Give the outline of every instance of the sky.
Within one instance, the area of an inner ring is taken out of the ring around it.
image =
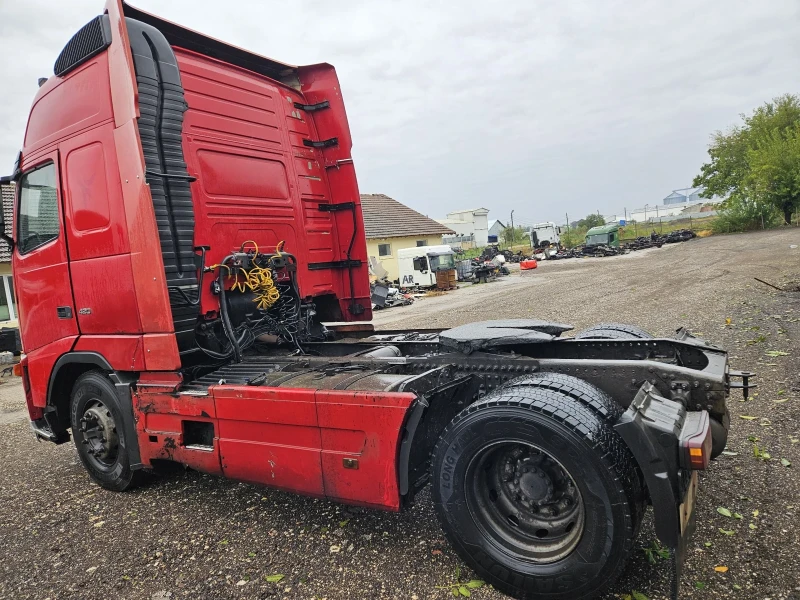
[[[298,65],[328,62],[337,67],[353,137],[353,152],[361,193],[384,193],[435,219],[451,211],[480,206],[490,210],[489,218],[505,221],[513,209],[515,223],[574,220],[594,211],[609,216],[658,203],[674,189],[688,187],[705,159],[711,133],[737,123],[739,115],[780,94],[800,92],[800,3],[796,0],[680,0],[662,1],[528,0],[435,2],[373,0],[281,2],[198,0],[137,0],[133,5],[214,37],[280,61]],[[0,0],[0,80],[3,89],[0,117],[0,171],[10,172],[23,138],[27,114],[40,77],[51,76],[54,60],[73,33],[103,10],[103,0]]]

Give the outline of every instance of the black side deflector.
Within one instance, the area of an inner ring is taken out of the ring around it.
[[[142,145],[146,180],[149,186],[155,212],[167,286],[178,349],[183,353],[196,351],[195,333],[199,312],[200,287],[194,242],[195,218],[190,183],[196,180],[188,172],[183,152],[182,139],[184,112],[189,108],[185,101],[180,72],[173,49],[160,31],[152,26],[127,17],[126,22],[136,75],[140,116],[137,123]]]

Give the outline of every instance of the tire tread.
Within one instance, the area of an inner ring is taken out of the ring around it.
[[[583,330],[573,336],[574,339],[652,339],[653,335],[641,328],[631,325],[615,323],[601,323]]]

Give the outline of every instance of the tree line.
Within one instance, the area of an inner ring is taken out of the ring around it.
[[[714,229],[733,231],[766,227],[780,223],[791,224],[793,214],[800,210],[800,96],[786,94],[762,105],[748,115],[741,114],[742,122],[724,131],[714,132],[708,151],[710,160],[702,165],[700,173],[694,180],[693,185],[706,187],[702,195],[707,198],[718,196],[726,198]]]

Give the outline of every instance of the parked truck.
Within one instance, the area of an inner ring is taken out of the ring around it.
[[[21,151],[9,180],[17,185],[11,241],[24,357],[18,365],[34,435],[59,445],[72,440],[90,479],[108,490],[127,491],[167,463],[330,500],[391,511],[403,510],[430,483],[436,516],[456,552],[481,578],[517,598],[580,599],[600,595],[623,570],[648,505],[652,504],[657,537],[670,551],[674,586],[693,526],[698,474],[725,446],[729,422],[726,400],[732,388],[749,389],[751,374],[731,370],[726,352],[682,330],[673,338],[655,338],[636,327],[603,323],[566,338],[570,325],[534,319],[487,321],[444,330],[372,330],[365,235],[341,86],[330,64],[293,67],[221,42],[114,0],[102,11],[69,40],[34,98]]]

